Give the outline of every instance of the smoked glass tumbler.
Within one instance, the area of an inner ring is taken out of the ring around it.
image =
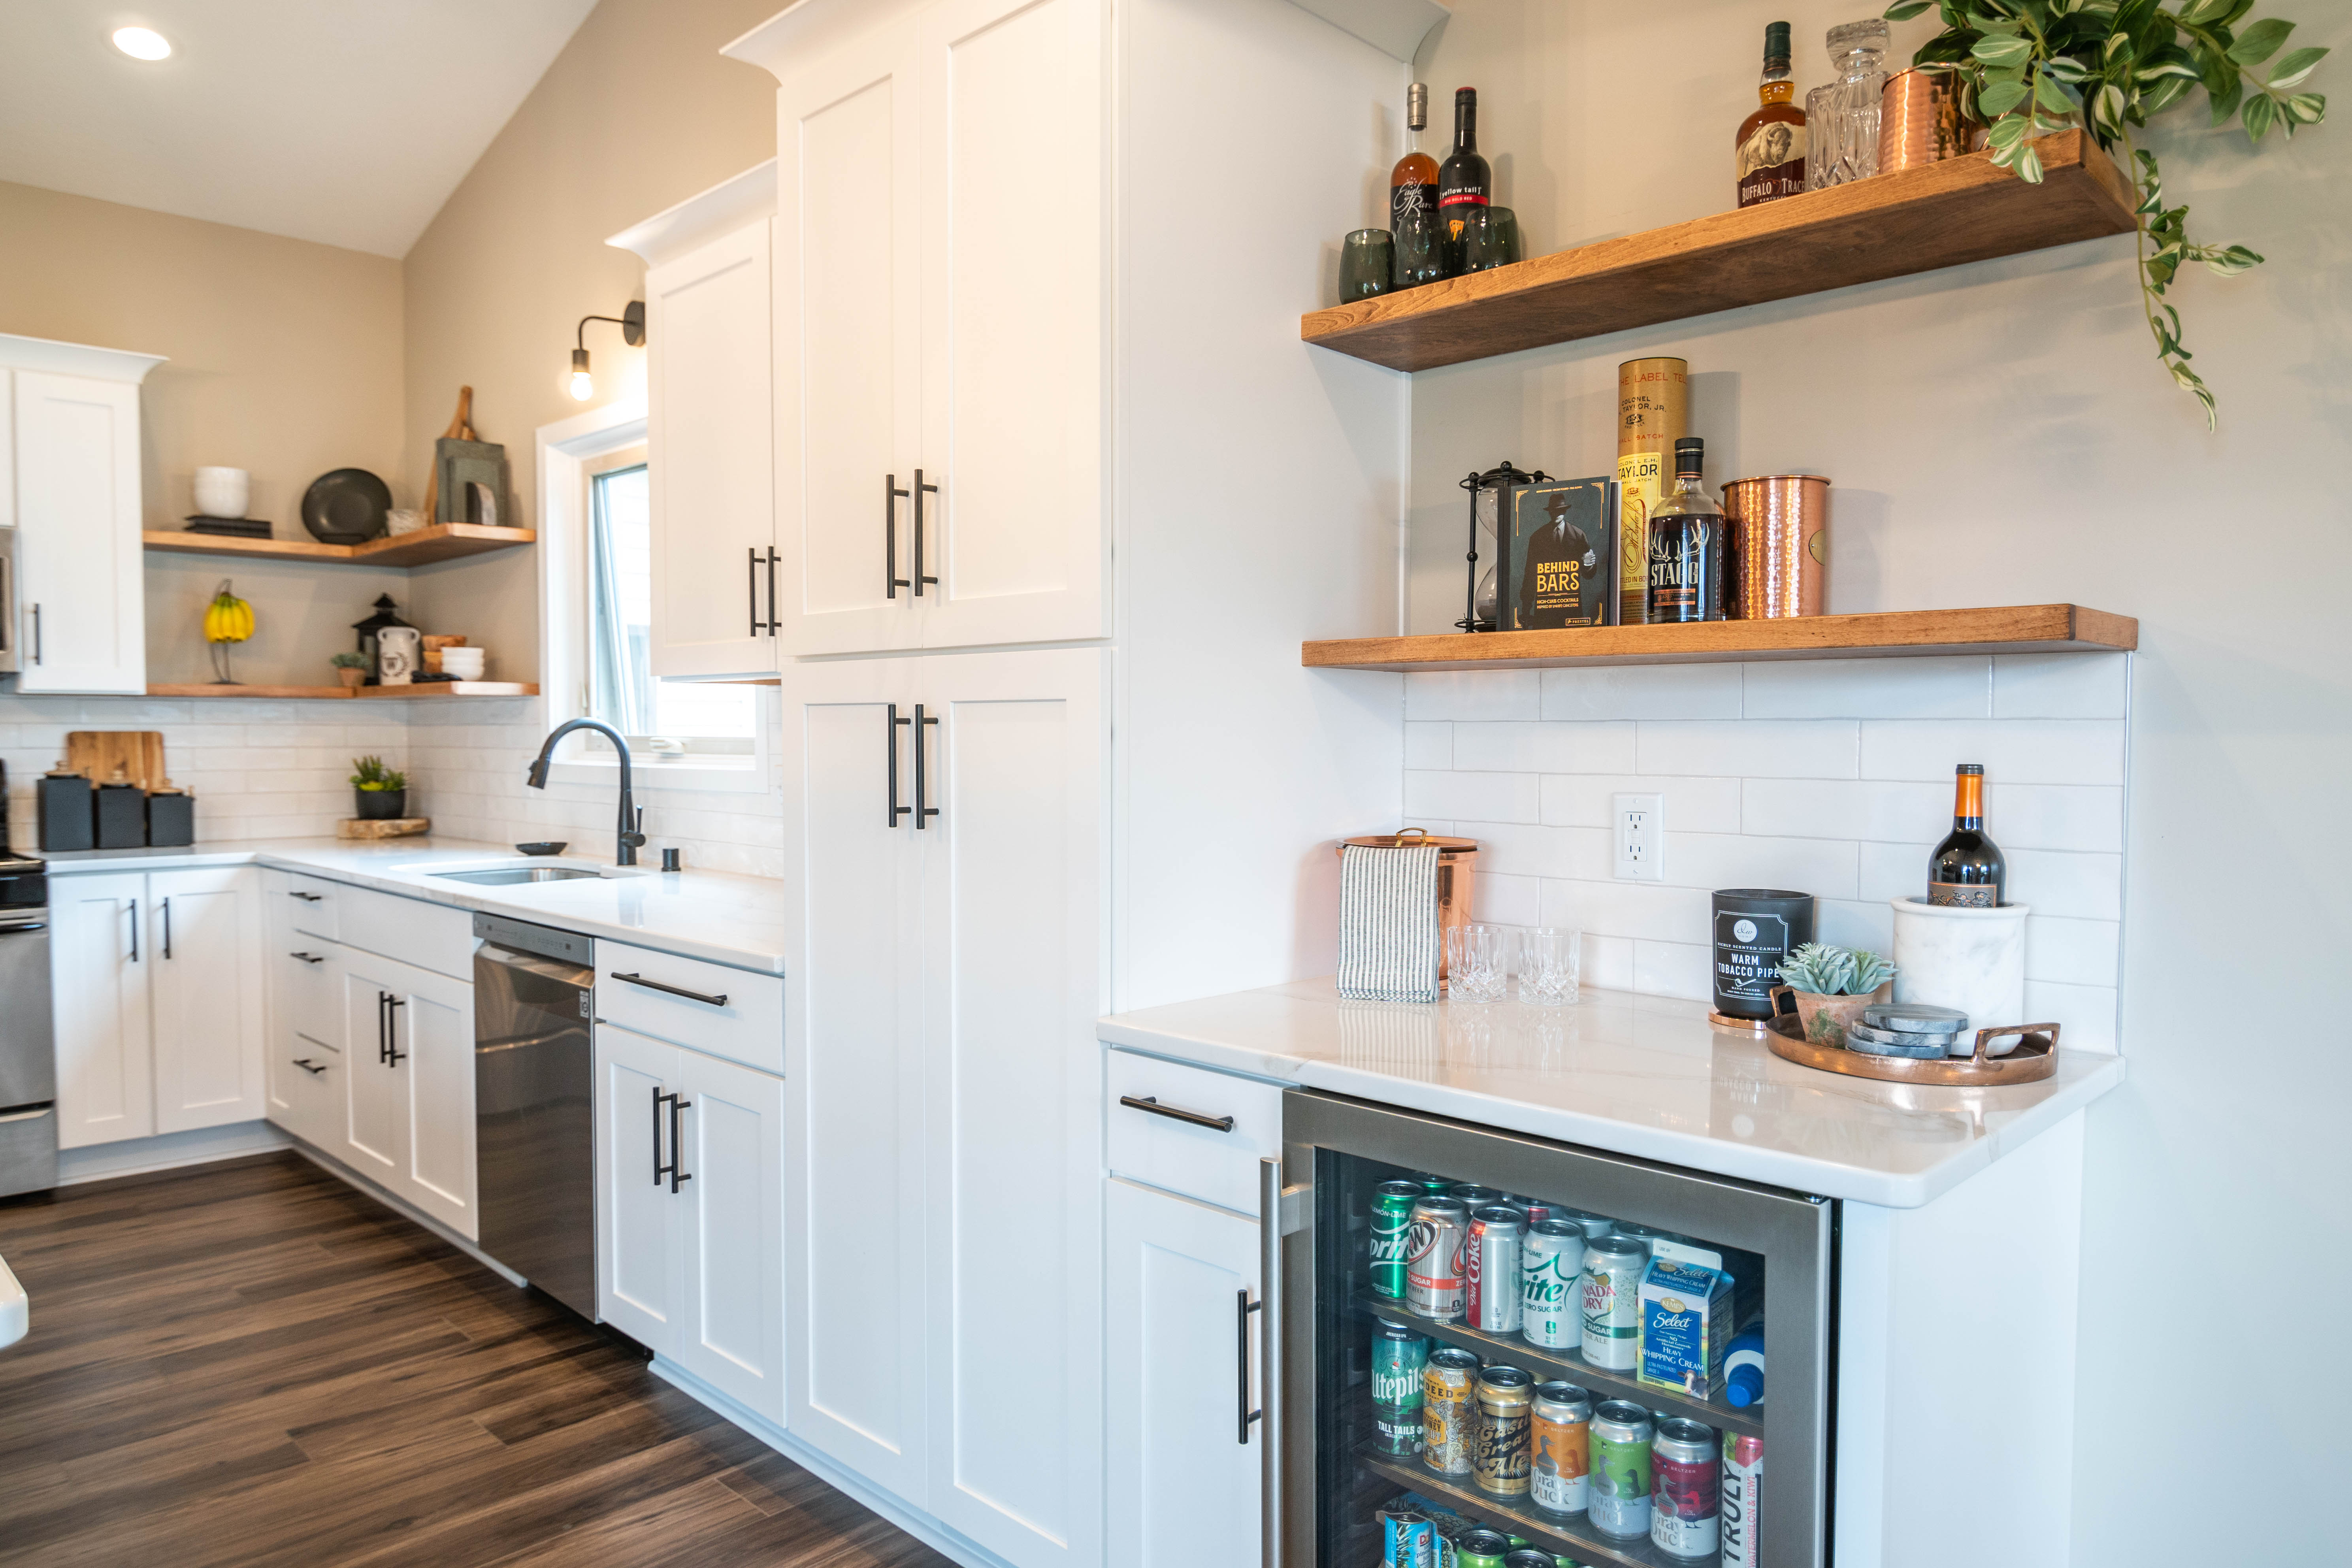
[[[1519,998],[1524,1002],[1550,1005],[1572,1004],[1580,998],[1581,933],[1579,930],[1564,928],[1530,928],[1523,933],[1519,961]]]
[[[1447,931],[1448,991],[1453,1000],[1465,1002],[1489,1002],[1502,999],[1507,994],[1515,931],[1511,928],[1489,923],[1471,922]]]
[[[1339,272],[1339,301],[1344,304],[1385,294],[1392,288],[1394,255],[1391,235],[1387,229],[1369,228],[1350,232],[1343,241]]]
[[[1433,213],[1417,210],[1402,216],[1392,235],[1394,257],[1393,285],[1401,290],[1440,280],[1444,276],[1441,243],[1441,227]]]
[[[1475,272],[1507,265],[1521,259],[1521,242],[1514,211],[1507,207],[1490,206],[1474,209],[1464,231],[1465,272]]]

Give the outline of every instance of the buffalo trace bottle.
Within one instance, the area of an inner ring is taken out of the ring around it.
[[[1702,479],[1704,443],[1699,437],[1683,437],[1675,443],[1675,487],[1652,511],[1648,539],[1648,599],[1646,619],[1651,624],[1681,624],[1726,620],[1728,601],[1728,526],[1719,506],[1707,496]]]
[[[1953,827],[1932,853],[1929,867],[1928,902],[1932,905],[1973,908],[1996,908],[2004,902],[2005,863],[1998,847],[1983,831],[1982,766],[1977,763],[1960,763],[1956,770],[1956,794]]]
[[[1437,203],[1438,164],[1421,146],[1421,136],[1427,124],[1428,84],[1417,82],[1409,85],[1407,108],[1408,148],[1393,167],[1391,174],[1391,229],[1402,230],[1412,215],[1426,213],[1434,217]]]
[[[1467,262],[1464,235],[1467,223],[1476,209],[1491,205],[1491,173],[1487,161],[1476,151],[1476,89],[1464,87],[1455,94],[1455,121],[1453,150],[1439,171],[1437,195],[1444,271],[1449,278],[1462,274]]]
[[[1767,24],[1763,69],[1759,88],[1760,105],[1739,127],[1736,139],[1738,206],[1742,208],[1804,192],[1809,152],[1806,111],[1793,103],[1790,24],[1784,21]]]

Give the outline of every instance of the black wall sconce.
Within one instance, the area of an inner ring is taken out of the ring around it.
[[[646,342],[646,306],[644,300],[633,300],[626,306],[623,318],[592,315],[582,318],[575,333],[575,347],[572,354],[571,394],[576,400],[586,401],[593,395],[594,388],[590,371],[590,355],[584,345],[584,328],[589,321],[611,321],[622,326],[624,342],[630,347],[641,346]]]

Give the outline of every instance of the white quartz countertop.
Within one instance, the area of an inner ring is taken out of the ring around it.
[[[482,886],[436,878],[432,871],[522,859],[511,847],[435,837],[374,841],[317,839],[205,844],[185,848],[142,848],[53,854],[45,858],[53,877],[119,869],[153,870],[249,864],[298,872],[470,910],[484,911],[736,967],[784,973],[789,888],[778,879],[689,870],[668,874],[641,867],[610,877],[506,886]],[[560,864],[609,866],[611,862],[567,853]]]
[[[1412,1005],[1342,1001],[1328,977],[1118,1014],[1098,1020],[1098,1037],[1115,1046],[1709,1173],[1890,1207],[1919,1207],[2114,1088],[2125,1076],[2119,1057],[2061,1049],[2056,1075],[2033,1085],[1986,1089],[1916,1088],[1818,1071],[1774,1058],[1759,1038],[1710,1026],[1705,1004],[1589,989],[1575,1006],[1546,1007],[1519,1003]]]

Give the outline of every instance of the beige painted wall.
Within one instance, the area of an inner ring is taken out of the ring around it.
[[[474,425],[483,438],[507,446],[518,512],[534,514],[534,430],[623,395],[643,393],[643,353],[624,347],[617,326],[591,322],[587,334],[599,395],[585,405],[566,390],[575,325],[583,314],[614,315],[642,293],[643,263],[604,238],[772,155],[774,142],[774,78],[717,54],[722,45],[781,8],[781,0],[604,0],[589,17],[404,258],[407,358],[404,473],[421,486],[435,440],[447,426],[460,384],[475,387]],[[536,678],[536,566],[528,552],[418,572],[415,586],[432,622],[491,646],[499,674]]]

